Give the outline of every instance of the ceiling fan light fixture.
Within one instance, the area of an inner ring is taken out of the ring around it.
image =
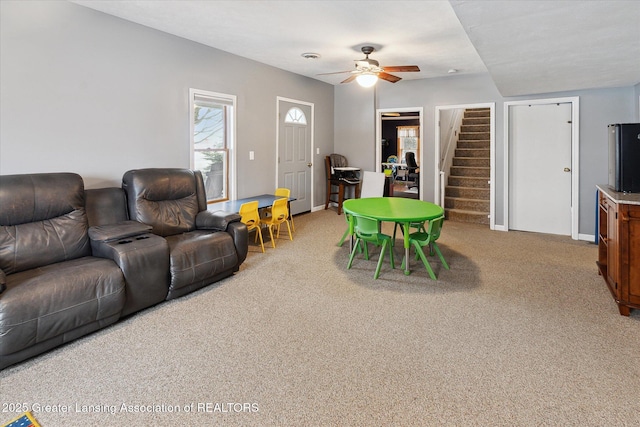
[[[356,77],[356,80],[360,86],[367,88],[375,85],[378,79],[377,75],[372,73],[362,73]]]

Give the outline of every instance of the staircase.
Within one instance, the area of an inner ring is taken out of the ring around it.
[[[448,179],[448,184],[445,188],[445,217],[450,220],[483,224],[489,224],[490,202],[490,108],[479,108],[477,109],[466,109],[464,115],[451,168]]]

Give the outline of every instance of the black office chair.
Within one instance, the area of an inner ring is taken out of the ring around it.
[[[405,155],[405,159],[408,171],[408,178],[414,182],[407,187],[409,188],[419,188],[419,174],[418,170],[419,168],[416,161],[414,152],[407,152]]]

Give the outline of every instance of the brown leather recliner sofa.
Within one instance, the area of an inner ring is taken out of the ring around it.
[[[0,321],[0,370],[114,323],[119,319],[165,300],[178,297],[229,276],[238,270],[247,255],[247,231],[238,214],[208,211],[200,172],[181,169],[143,169],[125,173],[122,187],[85,190],[81,176],[70,173],[53,173],[0,176]]]

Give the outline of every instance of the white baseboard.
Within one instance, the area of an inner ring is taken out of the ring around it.
[[[595,243],[595,235],[583,234],[578,234],[578,240],[588,241],[594,243]]]

